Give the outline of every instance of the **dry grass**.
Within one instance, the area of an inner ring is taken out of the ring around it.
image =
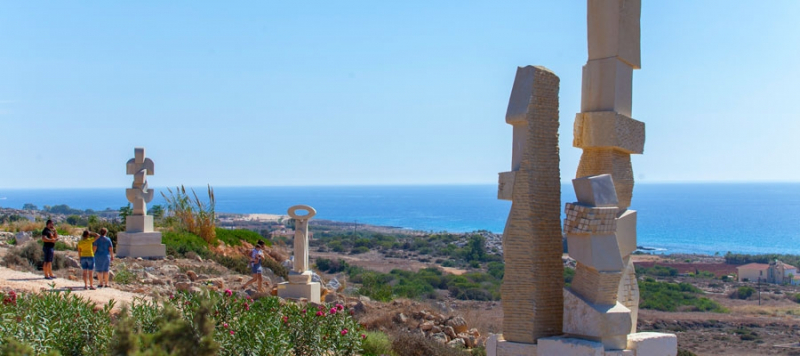
[[[503,314],[504,316],[500,303],[498,303],[490,309],[491,303],[477,303],[474,307],[465,309],[461,311],[461,315],[465,320],[470,328],[477,328],[481,335],[488,335],[488,333],[502,333]],[[482,308],[482,304],[486,304]]]
[[[177,187],[174,192],[168,187],[169,196],[163,193],[161,193],[165,200],[169,211],[179,222],[183,229],[203,238],[210,245],[216,245],[216,230],[215,197],[213,189],[209,184],[208,189],[208,194],[209,200],[207,204],[201,201],[195,191],[191,189],[193,198],[188,195],[184,186]]]
[[[32,232],[37,231],[41,232],[44,228],[44,224],[40,222],[33,222],[26,220],[22,221],[18,221],[6,223],[0,225],[0,230],[4,231],[13,232]]]

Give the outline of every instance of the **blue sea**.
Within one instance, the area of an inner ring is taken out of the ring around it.
[[[800,254],[800,183],[709,184],[636,184],[631,208],[638,211],[638,245],[656,249],[656,253],[724,253],[728,251],[743,253],[783,253]],[[398,227],[416,230],[462,232],[485,230],[502,233],[511,202],[496,200],[496,185],[439,185],[435,186],[354,186],[300,187],[215,187],[217,212],[285,214],[288,207],[298,204],[312,205],[318,212],[316,218],[339,221]],[[0,190],[0,207],[21,208],[26,202],[39,206],[65,204],[75,208],[101,210],[108,208],[116,209],[127,204],[123,188],[115,189],[74,189]],[[576,200],[571,185],[563,185],[562,190],[562,204]],[[153,204],[163,204],[163,198],[157,193]],[[204,188],[196,188],[199,196],[206,195]]]

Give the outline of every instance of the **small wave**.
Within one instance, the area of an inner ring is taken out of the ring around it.
[[[667,251],[667,249],[665,248],[650,247],[642,246],[637,246],[637,250],[644,251]]]

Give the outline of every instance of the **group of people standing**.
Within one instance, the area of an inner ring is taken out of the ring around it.
[[[106,235],[109,231],[105,228],[101,228],[98,234],[87,230],[82,233],[82,237],[77,246],[85,289],[90,290],[95,290],[92,272],[96,272],[99,283],[98,288],[109,287],[109,267],[114,258],[113,245],[111,240]],[[52,264],[54,257],[55,244],[58,240],[58,233],[55,228],[52,220],[47,220],[46,225],[42,233],[44,260],[43,270],[45,279],[56,279],[52,272]]]

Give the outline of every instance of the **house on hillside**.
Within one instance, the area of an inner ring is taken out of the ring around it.
[[[747,281],[755,282],[759,281],[768,283],[779,284],[800,284],[800,279],[797,279],[798,275],[797,267],[785,263],[778,260],[774,260],[768,264],[756,263],[751,263],[737,267],[738,281],[742,282]]]
[[[766,281],[766,277],[768,273],[769,266],[768,264],[754,263],[750,263],[748,264],[736,267],[739,282],[750,281]]]

